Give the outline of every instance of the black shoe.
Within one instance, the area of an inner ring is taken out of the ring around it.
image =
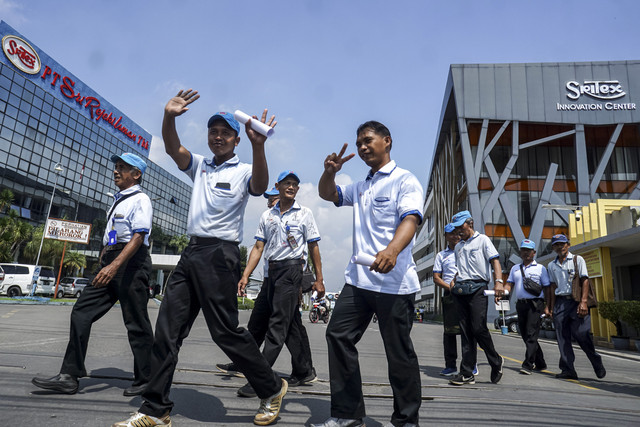
[[[533,372],[530,368],[522,367],[521,368],[519,372],[521,373],[519,374],[528,375],[532,375],[533,373]]]
[[[536,364],[535,363],[534,370],[538,371],[542,371],[547,369],[547,367],[546,363],[545,364],[541,364],[541,365]]]
[[[55,391],[66,394],[73,394],[77,393],[79,387],[79,383],[76,377],[68,374],[63,374],[62,373],[50,378],[44,378],[34,377],[32,380],[32,384],[43,389]]]
[[[299,378],[292,375],[287,380],[289,387],[294,387],[299,386],[316,381],[317,379],[315,368],[312,368],[312,371],[307,375],[302,378]]]
[[[578,377],[576,373],[574,372],[572,372],[564,371],[560,373],[555,375],[556,378],[561,379],[567,379],[578,380]]]
[[[243,386],[237,390],[237,395],[241,397],[257,397],[257,393],[255,391],[249,383],[248,383]]]
[[[500,366],[497,368],[492,368],[491,373],[491,382],[495,384],[496,384],[501,380],[503,373],[504,357],[500,356],[501,361],[500,362]]]
[[[142,395],[146,388],[148,384],[149,383],[145,383],[133,386],[132,386],[128,388],[123,391],[123,396],[137,396]]]
[[[230,375],[238,377],[243,378],[245,377],[243,373],[238,370],[234,363],[230,363],[226,364],[216,364],[216,367],[219,371],[224,373]]]
[[[601,368],[595,371],[597,378],[600,379],[604,378],[606,375],[606,370],[603,365]]]
[[[458,386],[475,384],[475,377],[472,375],[466,378],[463,374],[459,374],[449,380],[449,384]]]
[[[319,424],[311,424],[310,427],[364,427],[365,425],[361,418],[357,419],[344,419],[331,417],[323,423]]]

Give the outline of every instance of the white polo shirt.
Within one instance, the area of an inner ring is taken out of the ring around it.
[[[457,272],[456,260],[454,248],[450,250],[448,246],[446,249],[438,253],[435,258],[433,269],[433,273],[437,273],[441,274],[442,280],[447,284],[451,283],[455,276]]]
[[[413,174],[396,166],[395,162],[391,161],[374,174],[369,173],[366,180],[344,186],[337,185],[339,200],[336,206],[353,206],[353,254],[365,254],[373,256],[385,249],[393,238],[399,224],[407,215],[416,214],[422,219],[423,191],[419,182]],[[356,287],[377,292],[392,294],[409,294],[417,292],[420,287],[415,265],[411,252],[415,240],[415,236],[398,256],[395,268],[386,274],[370,271],[369,267],[349,262],[345,272],[345,282]]]
[[[266,211],[261,216],[256,234],[255,239],[265,242],[264,255],[265,262],[272,261],[279,261],[291,259],[305,259],[307,242],[313,242],[321,240],[318,229],[311,210],[305,207],[301,207],[296,201],[286,213],[280,214],[280,203],[278,202],[273,208]],[[288,240],[289,235],[295,239],[295,248],[291,247]]]
[[[516,264],[511,269],[508,277],[507,282],[512,284],[512,293],[515,293],[517,299],[524,299],[543,298],[543,292],[538,295],[532,295],[524,290],[523,283],[522,273],[520,269],[521,264]],[[549,276],[546,268],[534,260],[528,265],[523,267],[525,277],[529,278],[545,287],[549,286],[550,284]]]
[[[114,210],[105,228],[103,239],[103,245],[107,245],[109,239],[108,235],[111,230],[117,231],[117,243],[125,243],[130,241],[134,233],[144,232],[144,245],[149,246],[149,236],[151,229],[153,212],[150,198],[145,194],[141,192],[129,197],[118,204]],[[114,202],[127,195],[141,190],[140,185],[134,185],[114,195]]]
[[[499,257],[498,253],[490,239],[485,235],[475,231],[474,235],[466,241],[462,240],[456,245],[455,249],[458,272],[458,280],[462,281],[467,280],[483,280],[489,282],[491,281],[491,268],[490,261]]]
[[[191,159],[188,167],[183,171],[194,181],[188,216],[187,232],[189,236],[212,237],[238,243],[242,241],[243,217],[249,194],[249,185],[253,167],[249,164],[241,163],[237,155],[218,166],[211,160],[206,159],[200,154],[191,154]]]
[[[572,284],[576,273],[574,268],[573,257],[577,257],[576,261],[578,269],[579,278],[588,278],[588,273],[585,261],[581,256],[573,254],[569,251],[563,264],[558,262],[558,257],[547,265],[550,282],[555,283],[557,287],[555,291],[555,295],[567,296],[572,294]]]

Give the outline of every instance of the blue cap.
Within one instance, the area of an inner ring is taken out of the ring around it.
[[[566,235],[562,234],[557,234],[552,237],[551,244],[553,245],[556,243],[569,243],[569,241]]]
[[[282,181],[286,178],[290,176],[294,177],[297,181],[299,184],[300,182],[300,180],[298,176],[294,171],[290,170],[287,170],[280,173],[276,182],[278,183]]]
[[[262,195],[266,198],[270,198],[268,197],[279,195],[279,191],[274,187],[266,192]]]
[[[535,242],[531,240],[527,239],[523,239],[521,242],[520,247],[522,249],[530,249],[535,250],[536,246]]]
[[[208,121],[207,126],[208,128],[212,126],[214,122],[219,119],[223,119],[236,133],[238,136],[240,133],[240,125],[238,121],[237,121],[232,113],[224,112],[218,112],[212,116]]]
[[[454,227],[458,227],[462,225],[465,221],[472,218],[470,212],[467,210],[456,213],[452,218],[452,222],[451,223]]]
[[[444,231],[446,233],[450,233],[454,231],[455,227],[450,223],[446,225],[445,224]]]
[[[111,155],[111,159],[115,164],[118,160],[122,160],[125,164],[126,163],[140,170],[143,176],[147,167],[146,162],[142,158],[135,154],[131,153],[124,153],[120,155]]]

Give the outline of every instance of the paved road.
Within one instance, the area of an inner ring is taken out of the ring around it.
[[[527,376],[518,373],[524,348],[519,336],[494,334],[494,343],[506,360],[504,379],[496,386],[489,381],[489,368],[483,353],[479,351],[479,375],[474,386],[452,387],[438,373],[442,368],[441,325],[416,323],[413,332],[414,344],[419,355],[423,395],[421,425],[496,425],[505,426],[536,425],[635,426],[640,425],[640,359],[635,352],[605,352],[604,359],[608,373],[605,379],[597,380],[584,354],[578,350],[576,366],[581,381],[556,380],[558,352],[554,341],[544,341],[542,345],[551,371]],[[30,380],[35,375],[53,375],[58,372],[67,341],[70,306],[0,304],[0,399],[3,408],[0,426],[105,426],[125,418],[140,406],[140,398],[123,398],[122,391],[132,383],[132,359],[119,307],[114,308],[94,326],[86,365],[91,377],[81,380],[79,393],[73,396],[52,394],[31,385]],[[217,374],[214,364],[228,360],[211,340],[201,315],[182,349],[171,396],[176,405],[172,413],[174,426],[250,426],[259,400],[236,397],[235,390],[244,384],[243,379]],[[289,390],[277,426],[300,426],[322,421],[329,416],[329,387],[324,324],[310,324],[305,317],[319,379],[314,385]],[[359,346],[367,410],[366,426],[379,426],[387,422],[393,409],[384,354],[377,324],[372,323]],[[289,356],[285,348],[274,369],[287,376],[290,368]],[[150,302],[150,314],[154,323],[158,311],[156,303]],[[241,322],[247,323],[249,312],[241,312]]]

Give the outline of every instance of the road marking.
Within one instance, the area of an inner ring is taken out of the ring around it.
[[[11,311],[3,315],[2,314],[2,318],[9,318],[14,315],[14,314],[18,312],[18,309],[15,309]]]

